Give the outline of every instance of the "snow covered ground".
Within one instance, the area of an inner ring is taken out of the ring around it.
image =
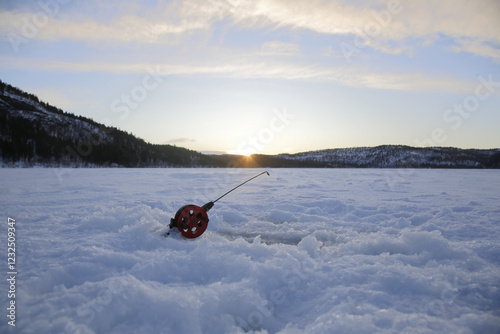
[[[245,332],[280,333],[500,333],[500,172],[483,170],[270,169],[271,176],[261,176],[219,201],[209,213],[210,221],[207,231],[198,239],[188,240],[175,233],[167,238],[161,236],[177,209],[186,204],[203,204],[263,170],[233,169],[0,169],[0,209],[3,217],[1,251],[4,256],[3,277],[7,272],[7,217],[16,219],[17,280],[16,285],[16,328],[7,325],[8,282],[2,278],[0,285],[2,310],[0,333],[240,333]]]

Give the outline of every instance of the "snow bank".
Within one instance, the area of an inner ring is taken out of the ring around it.
[[[500,210],[498,206],[499,173],[495,171],[377,170],[270,170],[272,177],[256,179],[217,203],[209,213],[210,223],[206,233],[198,239],[186,240],[174,233],[168,239],[161,236],[177,209],[187,203],[203,205],[261,170],[157,169],[153,170],[91,169],[87,170],[1,169],[0,173],[2,216],[17,218],[18,287],[16,299],[18,320],[15,330],[4,319],[0,324],[1,333],[331,333],[452,333],[500,333]],[[0,289],[7,291],[7,283],[3,279]],[[5,255],[7,243],[1,243]],[[6,236],[6,223],[1,229]]]

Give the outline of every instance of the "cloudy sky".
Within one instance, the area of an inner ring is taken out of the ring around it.
[[[487,148],[500,147],[500,1],[496,0],[381,0],[232,0],[134,1],[60,0],[10,1],[0,0],[0,79],[63,109],[130,132],[152,143],[168,143],[200,151],[220,151],[238,153],[293,153],[308,150],[390,144]]]

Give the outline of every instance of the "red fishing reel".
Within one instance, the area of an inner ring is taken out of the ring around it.
[[[215,200],[207,203],[201,207],[193,204],[186,205],[180,208],[176,213],[174,218],[171,218],[170,225],[169,224],[170,229],[177,227],[183,237],[190,239],[196,238],[202,235],[206,231],[209,220],[207,212],[214,206],[214,203],[244,184],[263,174],[270,175],[267,171],[259,174],[240,184]],[[171,233],[167,232],[162,235],[167,236]]]
[[[207,228],[209,220],[207,212],[213,205],[213,202],[210,202],[201,207],[192,204],[186,205],[180,208],[175,215],[175,217],[171,219],[170,226],[171,229],[177,227],[183,237],[191,239],[196,238],[200,236],[204,233]]]

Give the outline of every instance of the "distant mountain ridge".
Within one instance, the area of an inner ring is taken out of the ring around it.
[[[369,148],[332,149],[291,154],[265,155],[255,154],[250,157],[229,154],[215,155],[204,154],[176,146],[151,144],[124,131],[98,123],[91,119],[66,112],[42,101],[36,96],[0,81],[0,165],[4,167],[30,167],[34,166],[53,167],[255,167],[269,167],[286,168],[291,167],[316,168],[500,168],[500,150],[465,150],[454,148],[418,148],[406,146],[387,145]]]
[[[308,163],[316,163],[329,168],[500,168],[500,149],[489,149],[485,150],[475,149],[461,149],[449,147],[436,147],[420,148],[401,145],[381,145],[383,146],[337,149],[331,149],[305,152],[294,154],[280,154],[276,156],[280,158]]]

